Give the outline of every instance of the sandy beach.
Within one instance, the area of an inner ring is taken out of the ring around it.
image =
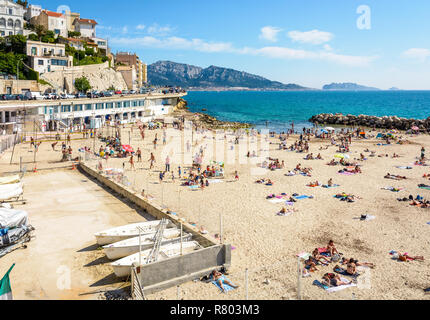
[[[223,241],[233,245],[232,264],[228,277],[239,289],[223,294],[213,285],[197,281],[180,285],[180,299],[245,299],[245,270],[249,268],[248,291],[249,299],[296,299],[298,287],[298,254],[326,246],[329,240],[333,240],[338,250],[345,257],[374,263],[376,268],[365,270],[367,283],[330,294],[312,283],[321,279],[324,273],[333,272],[334,262],[327,266],[317,266],[318,270],[301,279],[301,298],[307,299],[430,299],[423,291],[430,283],[429,209],[411,206],[409,202],[399,202],[397,198],[421,195],[428,200],[430,191],[418,188],[418,184],[430,184],[423,174],[430,174],[430,167],[413,165],[420,153],[421,146],[430,151],[430,139],[429,135],[409,136],[401,135],[409,142],[384,146],[376,146],[385,141],[377,138],[361,139],[352,138],[350,161],[360,163],[362,174],[342,175],[337,172],[343,167],[326,165],[337,153],[337,147],[331,145],[330,140],[310,139],[310,152],[316,156],[319,152],[324,160],[304,160],[306,154],[278,149],[279,141],[277,136],[265,140],[259,137],[248,138],[252,147],[248,150],[233,144],[234,136],[221,134],[213,138],[209,131],[192,134],[194,155],[202,146],[204,152],[203,165],[209,164],[215,157],[210,151],[218,149],[216,161],[225,161],[225,178],[201,190],[194,191],[183,185],[178,176],[178,166],[182,167],[182,173],[189,172],[189,165],[183,162],[184,157],[171,154],[171,169],[175,176],[175,182],[168,173],[163,182],[159,182],[159,172],[164,171],[166,150],[162,144],[163,129],[146,130],[143,142],[138,127],[122,127],[121,135],[135,150],[142,149],[142,163],[135,160],[135,169],[131,168],[128,158],[87,161],[95,167],[101,161],[103,168],[125,168],[125,174],[134,190],[153,196],[152,201],[163,205],[187,221],[205,229],[212,235],[220,234],[220,219],[222,215]],[[314,196],[310,199],[297,200],[292,207],[297,211],[288,216],[277,216],[278,212],[287,205],[280,203],[272,203],[265,198],[269,195],[281,193]],[[49,143],[42,143],[38,156],[38,168],[60,165],[61,152],[53,152]],[[400,262],[393,260],[388,253],[392,250],[425,256],[425,261]],[[265,156],[285,162],[285,168],[273,171],[258,169],[257,163],[263,162]],[[177,287],[148,296],[148,299],[177,299]],[[312,169],[312,177],[285,175],[299,164]],[[17,146],[16,151],[31,168],[32,154],[27,144]],[[78,149],[85,146],[93,148],[93,139],[72,141],[73,157],[79,156]],[[10,153],[6,153],[1,159],[2,172],[17,170],[19,164],[8,165]],[[306,187],[309,183],[317,181],[325,185],[329,179],[340,186],[336,188]],[[333,197],[342,192],[360,197],[351,204]],[[90,246],[95,227],[85,228],[81,232]],[[406,180],[397,181],[383,178],[388,173],[405,176]],[[262,177],[274,181],[273,187],[254,183]],[[173,149],[178,140],[167,135],[166,147]],[[117,214],[122,217],[121,212],[111,213],[97,212],[101,220]],[[151,151],[156,159],[155,168],[149,170],[149,158]],[[37,175],[49,174],[54,181],[58,171],[39,171]],[[248,151],[263,155],[260,159],[245,158]],[[218,158],[219,154],[234,154],[234,158],[228,161]],[[372,221],[359,221],[362,214],[376,216]],[[114,128],[103,128],[104,136],[113,135]],[[287,146],[298,140],[298,135],[288,137]],[[382,190],[386,187],[404,188],[399,192]],[[73,224],[60,222],[63,229],[74,228]],[[109,223],[114,226],[124,224],[123,218]],[[188,138],[180,138],[183,152]],[[157,150],[152,146],[156,134],[158,138]],[[376,152],[376,157],[370,157],[366,149]],[[361,152],[368,160],[358,162]],[[411,170],[395,168],[396,166],[411,166]],[[79,203],[80,199],[70,194],[70,199]],[[97,140],[96,150],[105,145]],[[31,214],[36,218],[39,213],[36,209]],[[12,259],[17,252],[10,254],[6,259]],[[91,225],[90,221],[80,221],[85,225]],[[392,158],[393,153],[399,154],[400,158]],[[33,172],[28,172],[29,179],[33,179]],[[327,150],[319,150],[323,146],[329,146]],[[236,170],[240,179],[234,179]],[[369,132],[376,136],[377,132]]]

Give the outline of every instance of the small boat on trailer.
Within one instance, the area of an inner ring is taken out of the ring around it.
[[[115,275],[119,278],[128,277],[131,273],[131,268],[134,263],[139,264],[139,252],[121,259],[110,264],[114,270]],[[181,255],[181,243],[175,243],[161,246],[158,258],[158,261],[167,259]],[[182,242],[182,253],[186,254],[200,248],[199,242],[193,241],[188,242]],[[151,248],[140,253],[141,261],[142,265],[148,264],[146,261],[152,250]]]
[[[104,251],[106,255],[110,260],[114,260],[122,258],[139,252],[140,247],[142,251],[153,248],[155,243],[154,239],[156,234],[155,232],[153,233],[141,236],[141,237],[139,246],[139,237],[130,238],[125,240],[104,246],[103,247]],[[161,241],[162,246],[175,243],[180,243],[181,239],[181,233],[179,229],[166,229],[163,234],[163,237]],[[182,239],[183,242],[187,242],[192,240],[192,234],[183,234]]]
[[[110,244],[131,238],[138,237],[141,231],[141,235],[151,234],[156,232],[159,226],[161,221],[157,220],[158,221],[150,221],[132,224],[127,225],[106,230],[95,234],[97,244],[102,246]],[[169,228],[176,228],[173,222],[169,221],[166,227]]]

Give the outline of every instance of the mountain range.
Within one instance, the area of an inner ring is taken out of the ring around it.
[[[148,75],[149,83],[153,85],[166,86],[179,86],[188,89],[207,89],[226,90],[231,89],[254,90],[310,90],[297,84],[286,84],[276,81],[272,81],[262,77],[241,71],[215,66],[211,66],[207,68],[203,68],[196,66],[168,61],[158,61],[148,66]]]

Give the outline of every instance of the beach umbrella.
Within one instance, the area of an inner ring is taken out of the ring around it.
[[[131,152],[130,153],[134,152],[132,147],[129,145],[122,145],[123,150],[127,152]]]
[[[331,131],[335,131],[335,129],[331,127],[326,127],[325,130]]]
[[[328,133],[328,131],[324,129],[320,130],[324,133]]]
[[[337,154],[333,156],[336,158],[345,159],[349,159],[350,157],[349,155],[343,154]]]

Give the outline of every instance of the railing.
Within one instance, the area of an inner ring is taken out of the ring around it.
[[[145,297],[144,292],[139,279],[138,272],[139,267],[137,267],[133,265],[131,268],[131,295],[133,300],[145,300]]]
[[[0,136],[0,155],[5,151],[10,148],[14,146],[14,144],[17,144],[21,142],[22,135],[14,135],[16,134],[12,135]]]

